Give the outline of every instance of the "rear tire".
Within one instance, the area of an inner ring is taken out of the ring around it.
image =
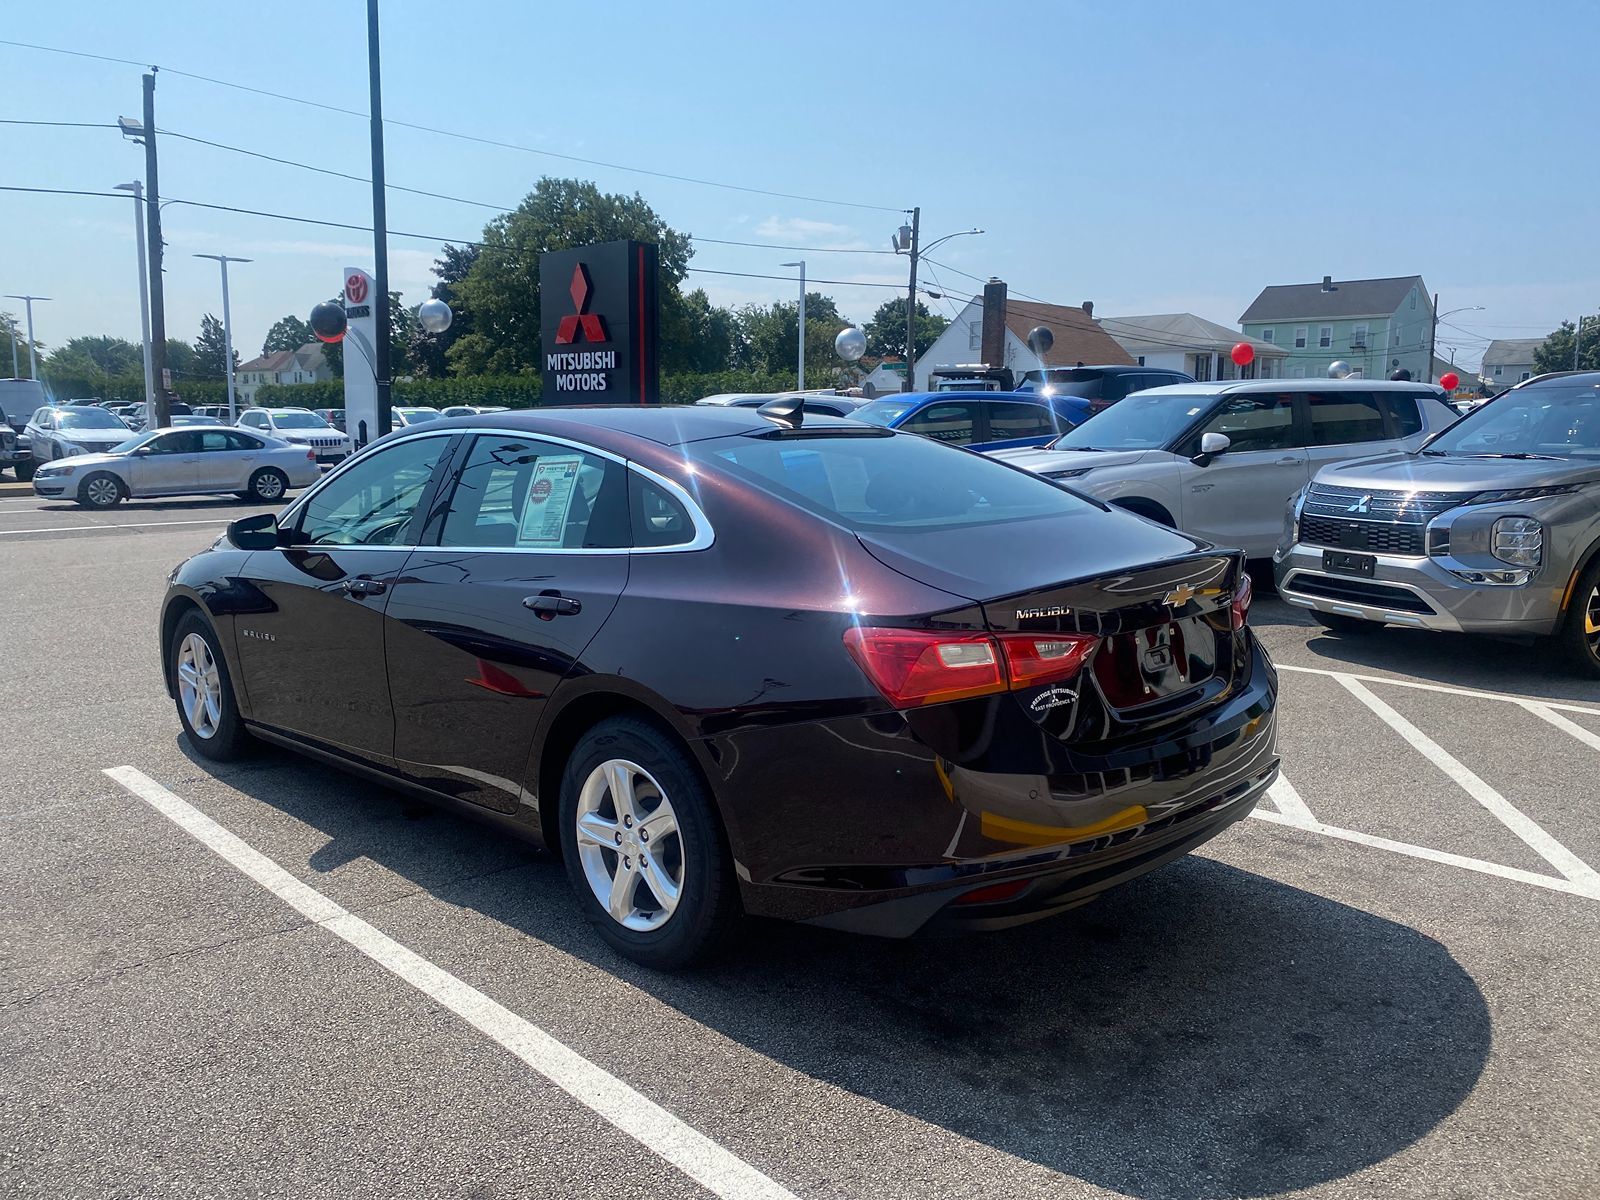
[[[77,499],[80,504],[91,509],[103,511],[112,509],[127,496],[126,486],[116,476],[106,472],[96,472],[84,479],[78,489]]]
[[[283,500],[289,485],[288,477],[275,468],[262,468],[253,473],[249,481],[248,495],[251,499],[264,503],[277,503]]]
[[[659,970],[674,970],[711,957],[737,926],[740,908],[733,868],[720,818],[707,788],[686,751],[672,736],[638,718],[616,717],[595,725],[579,739],[563,773],[559,805],[560,837],[565,864],[581,908],[601,938],[623,957]]]
[[[33,477],[35,469],[35,465],[32,460],[24,462],[17,462],[14,466],[17,478],[20,482],[29,482]]]
[[[198,611],[190,611],[179,620],[168,648],[179,718],[191,747],[202,756],[217,761],[233,761],[247,754],[255,744],[242,722],[230,676],[217,633]]]
[[[1367,634],[1375,632],[1383,628],[1383,622],[1370,621],[1362,618],[1313,610],[1311,615],[1320,624],[1331,631],[1349,635]]]
[[[1551,641],[1551,647],[1561,666],[1588,676],[1600,676],[1600,556],[1580,576],[1561,626]]]

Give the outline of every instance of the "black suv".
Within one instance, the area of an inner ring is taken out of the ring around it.
[[[1018,386],[1020,390],[1048,391],[1052,395],[1078,396],[1089,400],[1091,414],[1103,410],[1131,393],[1165,385],[1196,382],[1193,376],[1177,370],[1139,366],[1110,365],[1081,365],[1074,367],[1050,367],[1026,372]]]

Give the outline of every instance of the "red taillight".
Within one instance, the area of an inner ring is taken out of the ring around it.
[[[909,708],[1037,686],[1076,675],[1099,637],[1085,634],[970,634],[854,625],[845,633],[845,647],[876,687],[898,708]]]
[[[314,462],[316,457],[314,450],[308,448],[306,456],[308,460]]]
[[[1248,572],[1242,572],[1239,583],[1233,597],[1231,606],[1232,620],[1232,628],[1236,631],[1244,628],[1247,620],[1248,613],[1253,597],[1253,585]]]
[[[846,648],[871,681],[898,708],[909,708],[1006,690],[1004,673],[992,638],[982,634],[959,634],[892,628],[852,626],[844,635]]]

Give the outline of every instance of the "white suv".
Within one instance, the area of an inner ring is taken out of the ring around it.
[[[1425,383],[1349,380],[1277,380],[1179,384],[1137,392],[1096,414],[1044,448],[993,451],[991,456],[1064,482],[1076,490],[1215,543],[1244,550],[1249,558],[1270,559],[1282,530],[1284,506],[1325,465],[1399,451],[1415,451],[1429,437],[1459,419],[1440,388]]]
[[[249,408],[241,415],[236,424],[313,451],[319,464],[337,463],[353,453],[353,440],[307,408]]]

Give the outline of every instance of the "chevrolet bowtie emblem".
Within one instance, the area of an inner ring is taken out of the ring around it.
[[[1163,597],[1163,603],[1170,607],[1177,608],[1187,604],[1196,594],[1195,589],[1186,584],[1181,584]]]

